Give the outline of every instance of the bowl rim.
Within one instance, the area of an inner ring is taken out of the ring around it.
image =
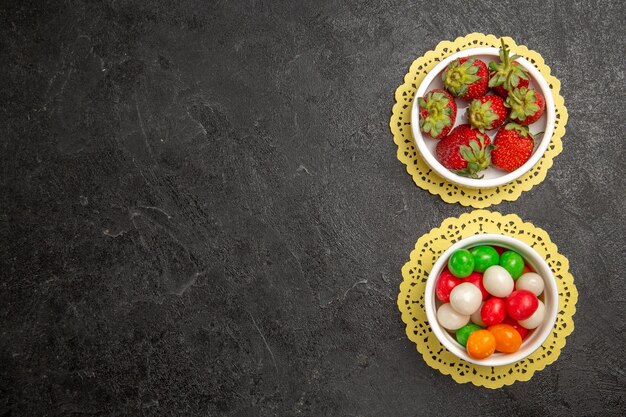
[[[523,57],[516,58],[516,61],[528,70],[543,94],[546,104],[546,127],[542,140],[529,160],[516,170],[496,178],[486,179],[475,179],[463,177],[452,172],[443,166],[427,147],[418,123],[412,123],[419,119],[417,98],[422,97],[435,77],[439,75],[452,60],[465,57],[479,55],[499,56],[499,48],[491,47],[480,47],[463,50],[451,55],[440,62],[427,74],[418,87],[413,99],[411,114],[411,127],[414,142],[427,165],[440,176],[454,184],[470,188],[493,188],[510,183],[528,172],[541,158],[550,144],[555,127],[556,113],[552,92],[548,83],[542,74],[536,67]]]
[[[435,335],[442,345],[459,358],[471,363],[484,366],[500,366],[512,364],[526,358],[540,348],[553,330],[556,321],[558,310],[558,287],[552,271],[546,261],[529,245],[515,238],[505,235],[485,233],[475,235],[462,239],[449,247],[439,258],[431,270],[427,279],[425,291],[425,310],[429,324]],[[457,249],[468,248],[484,244],[498,246],[513,249],[519,252],[524,258],[544,280],[544,295],[546,311],[546,317],[543,324],[533,331],[533,335],[524,341],[519,351],[510,354],[496,353],[485,359],[479,360],[470,357],[462,346],[444,329],[439,324],[436,317],[436,307],[435,286],[438,278],[450,255]],[[525,346],[523,344],[528,342],[533,342]]]

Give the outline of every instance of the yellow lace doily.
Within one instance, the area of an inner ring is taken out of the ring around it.
[[[395,92],[395,103],[393,107],[390,126],[395,142],[398,147],[397,158],[406,165],[407,171],[419,187],[439,196],[448,203],[458,203],[476,208],[484,208],[504,200],[515,201],[523,191],[527,191],[544,180],[548,170],[553,165],[553,160],[562,150],[562,137],[564,136],[568,115],[563,99],[560,94],[560,81],[550,73],[550,69],[545,63],[540,54],[516,43],[510,37],[503,37],[511,51],[525,58],[535,66],[545,78],[552,90],[556,111],[556,124],[550,145],[538,163],[522,177],[506,185],[490,189],[473,189],[461,187],[447,182],[431,170],[421,158],[414,143],[411,128],[411,108],[415,93],[427,73],[440,61],[452,54],[465,49],[489,46],[500,48],[500,39],[492,35],[486,35],[479,33],[473,33],[464,37],[460,37],[453,41],[441,41],[434,50],[415,60],[404,78],[404,82]]]
[[[403,280],[397,302],[409,339],[414,342],[428,365],[444,374],[449,375],[458,383],[470,382],[475,385],[494,389],[520,381],[528,381],[536,371],[540,371],[557,359],[566,342],[566,338],[574,329],[573,317],[578,296],[572,275],[568,272],[569,264],[566,257],[558,253],[557,248],[546,232],[530,223],[524,222],[516,215],[505,215],[484,210],[477,210],[462,215],[458,218],[448,218],[440,226],[419,238],[409,260],[402,269]],[[429,272],[436,261],[451,245],[463,238],[482,233],[493,233],[511,236],[528,244],[544,257],[554,274],[559,289],[559,308],[554,330],[541,347],[531,355],[523,360],[510,365],[491,367],[475,365],[462,360],[447,350],[434,335],[428,323],[424,307],[424,291]]]

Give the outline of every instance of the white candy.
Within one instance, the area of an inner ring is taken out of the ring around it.
[[[478,325],[482,327],[487,327],[486,325],[483,321],[481,315],[481,311],[484,304],[484,302],[483,302],[478,309],[478,310],[471,315],[470,318],[473,323]]]
[[[519,320],[518,323],[523,327],[530,330],[539,327],[542,323],[544,319],[545,315],[545,306],[543,302],[539,300],[538,306],[535,312],[527,319],[523,320]]]
[[[496,297],[503,298],[508,296],[514,290],[514,282],[509,272],[504,268],[498,265],[494,265],[486,269],[483,275],[483,285],[487,292]]]
[[[515,288],[518,290],[526,290],[532,292],[535,296],[539,296],[544,290],[544,283],[543,278],[538,274],[533,272],[529,272],[522,275],[515,283]]]
[[[458,329],[462,327],[469,322],[469,315],[464,315],[460,314],[453,309],[450,303],[445,303],[438,308],[437,315],[437,319],[440,325],[446,329],[453,331]]]
[[[465,282],[454,287],[450,294],[450,303],[453,309],[459,313],[465,315],[470,315],[476,312],[480,307],[482,300],[482,294],[479,288],[475,285],[469,282]]]

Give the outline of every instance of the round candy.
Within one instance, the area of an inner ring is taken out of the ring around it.
[[[497,297],[492,297],[484,303],[481,309],[481,319],[485,325],[490,326],[500,323],[505,319],[507,313],[506,310],[506,304],[505,300]]]
[[[482,303],[480,308],[474,313],[470,316],[470,318],[471,322],[478,325],[482,327],[487,327],[485,323],[482,320],[481,313],[482,307],[485,303]]]
[[[437,284],[435,287],[435,294],[440,302],[446,303],[450,301],[450,294],[454,288],[458,285],[464,281],[460,278],[455,277],[446,267],[443,271],[437,280]]]
[[[447,268],[441,274],[438,279],[436,285],[436,297],[441,301],[445,303],[450,301],[450,294],[454,287],[458,285],[463,282],[462,280],[453,276]]]
[[[489,296],[489,294],[486,290],[483,285],[483,275],[477,272],[473,272],[473,273],[462,281],[467,282],[469,282],[473,284],[478,287],[481,292],[482,296],[482,300],[486,300]]]
[[[519,320],[520,325],[527,329],[534,329],[540,326],[543,321],[545,317],[545,307],[544,303],[540,300],[538,300],[538,304],[537,308],[533,314],[528,318],[524,320]]]
[[[533,272],[529,272],[522,275],[515,283],[515,288],[518,290],[526,290],[532,292],[535,296],[539,296],[543,292],[544,288],[544,282],[542,278],[539,274]]]
[[[465,347],[468,339],[471,333],[483,329],[477,325],[472,323],[468,323],[456,331],[456,339],[458,343]]]
[[[459,313],[455,311],[449,303],[445,303],[440,306],[437,312],[437,319],[440,325],[446,329],[452,331],[454,331],[462,327],[469,322],[469,315],[464,315]]]
[[[525,263],[523,271],[522,275],[523,274],[530,272],[534,272],[533,271],[528,264]]]
[[[472,273],[474,269],[474,259],[470,252],[464,249],[461,249],[454,252],[450,257],[448,261],[448,267],[450,271],[455,277],[462,278],[468,277]]]
[[[482,300],[482,294],[479,288],[473,284],[468,282],[463,282],[454,288],[450,294],[450,305],[459,313],[465,315],[471,315],[480,307]]]
[[[483,273],[489,266],[498,265],[499,261],[499,254],[493,247],[489,246],[479,246],[471,249],[470,252],[474,258],[474,271]]]
[[[472,333],[471,333],[467,341],[466,347],[469,356],[476,359],[484,359],[494,353],[496,345],[495,337],[492,333],[486,330],[478,330]]]
[[[508,250],[507,249],[499,246],[494,246],[494,248],[499,255],[500,255],[504,252]]]
[[[525,265],[523,258],[517,253],[513,251],[504,251],[500,256],[499,265],[506,269],[510,274],[514,280],[521,276]]]
[[[517,330],[520,335],[523,341],[524,338],[525,339],[528,333],[528,329],[527,329],[523,327],[515,320],[507,316],[502,323],[503,324],[507,324],[511,326]]]
[[[503,298],[508,296],[513,290],[514,286],[514,282],[511,276],[507,270],[500,266],[495,265],[488,268],[483,275],[483,284],[485,289],[493,296]]]
[[[492,333],[495,339],[495,349],[500,352],[505,353],[512,353],[518,350],[522,343],[522,339],[519,332],[512,326],[505,324],[497,324],[488,328],[488,331]]]
[[[518,321],[528,319],[534,313],[537,308],[539,301],[535,295],[529,291],[525,290],[515,290],[506,298],[506,307],[508,315],[512,318]]]

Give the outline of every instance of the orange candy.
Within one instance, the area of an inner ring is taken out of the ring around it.
[[[522,274],[522,275],[529,272],[534,272],[532,268],[527,264],[525,262],[524,267]]]
[[[507,324],[496,324],[488,328],[488,331],[495,337],[495,349],[500,352],[505,353],[512,353],[518,350],[522,343],[522,339],[519,332],[512,326]]]
[[[475,359],[483,359],[493,354],[496,348],[496,340],[493,334],[487,330],[479,330],[470,334],[466,346],[469,356]]]

